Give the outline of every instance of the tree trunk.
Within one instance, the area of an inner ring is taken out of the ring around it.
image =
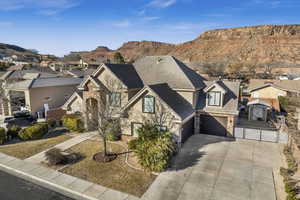
[[[101,138],[103,139],[104,151],[104,155],[107,156],[107,146],[106,137]]]

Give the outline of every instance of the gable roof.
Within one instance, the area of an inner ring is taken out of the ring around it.
[[[132,64],[111,64],[103,63],[97,70],[96,69],[92,75],[92,76],[97,77],[99,73],[101,70],[105,69],[109,71],[118,79],[129,89],[143,88],[143,83],[141,79],[135,70]]]
[[[37,79],[21,81],[10,84],[7,85],[6,88],[9,89],[21,90],[33,88],[55,87],[58,86],[70,86],[74,85],[75,86],[81,83],[82,81],[82,79],[76,78],[39,78]]]
[[[219,81],[215,81],[211,82],[207,82],[207,86],[204,88],[204,92],[208,92],[209,91],[215,87],[219,87],[223,93],[225,93],[228,91],[226,89],[222,87],[219,83]]]
[[[219,113],[232,114],[237,115],[238,113],[239,92],[240,88],[240,82],[222,81],[218,81],[218,84],[227,91],[225,95],[224,94],[223,105],[222,107],[207,107],[206,104],[206,94],[204,91],[200,91],[196,108],[198,110],[206,112]],[[204,82],[207,88],[208,87],[214,84],[216,82],[212,81],[204,81]]]
[[[251,79],[249,83],[249,85],[248,89],[250,92],[261,89],[267,87],[273,87],[277,88],[281,90],[293,92],[300,92],[300,80],[276,80],[258,79]]]
[[[165,84],[158,84],[146,86],[141,90],[133,97],[131,99],[123,108],[123,110],[125,110],[130,106],[136,102],[136,99],[140,98],[145,92],[145,91],[150,90],[168,106],[182,121],[190,116],[194,113],[194,110],[191,104],[175,91],[171,89],[168,85],[169,84],[163,83]]]
[[[133,64],[138,74],[143,81],[144,85],[150,85],[163,83],[167,83],[171,88],[176,89],[190,89],[194,90],[197,89],[201,89],[204,87],[203,82],[204,78],[203,78],[180,61],[175,58],[171,56],[147,56],[137,60],[137,61]]]
[[[83,92],[79,90],[76,90],[65,103],[62,107],[62,108],[67,109],[70,103],[74,102],[72,101],[75,100],[77,98],[81,99],[82,101],[83,97]]]
[[[95,85],[95,86],[100,88],[102,84],[101,82],[100,84],[100,81],[92,76],[93,75],[88,75],[90,76],[85,77],[83,81],[82,81],[78,87],[79,90],[83,90],[85,87],[85,86],[88,82],[89,81],[93,82]]]
[[[133,65],[129,64],[103,64],[122,82],[128,88],[143,88],[143,83],[140,77],[136,71]]]

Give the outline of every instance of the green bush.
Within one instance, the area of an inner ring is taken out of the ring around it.
[[[18,135],[21,130],[21,128],[19,126],[15,125],[14,125],[8,129],[7,133],[8,137],[14,138],[18,137]]]
[[[287,110],[287,107],[289,103],[289,98],[288,97],[280,96],[278,98],[280,106],[283,110]]]
[[[141,127],[138,131],[139,137],[136,139],[129,142],[129,148],[133,150],[136,154],[138,158],[140,164],[144,169],[148,171],[161,172],[167,168],[173,155],[176,151],[176,147],[173,141],[172,133],[167,132],[162,134],[154,125],[146,124]]]
[[[72,131],[79,132],[83,132],[84,130],[83,122],[82,121],[80,115],[66,115],[62,118],[63,124],[63,126],[69,130]]]
[[[7,138],[7,134],[4,128],[0,128],[0,145],[5,143],[6,142],[8,137]]]
[[[55,128],[57,123],[56,124],[56,120],[48,120],[47,123],[48,123],[48,127],[51,128]]]
[[[37,124],[24,129],[20,131],[18,135],[20,139],[25,140],[30,140],[41,139],[46,133],[47,135],[48,129],[48,124],[46,123],[39,123],[41,124]]]

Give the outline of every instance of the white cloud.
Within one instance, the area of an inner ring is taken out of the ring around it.
[[[148,16],[141,18],[146,21],[152,21],[160,19],[160,17],[156,16]]]
[[[124,20],[113,24],[113,26],[122,28],[127,27],[129,27],[131,24],[132,23],[128,20]]]
[[[18,10],[24,8],[30,8],[39,9],[39,13],[41,14],[50,15],[54,15],[62,11],[79,5],[79,0],[0,0],[0,10],[9,11],[14,10]]]
[[[178,1],[176,0],[152,0],[148,5],[148,6],[152,6],[162,8],[166,8],[173,5]]]

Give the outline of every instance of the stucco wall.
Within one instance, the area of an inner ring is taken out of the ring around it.
[[[262,88],[262,89],[251,92],[251,98],[269,98],[276,99],[280,96],[286,96],[287,94],[287,92],[270,86],[271,87]]]
[[[131,135],[131,123],[145,123],[145,120],[155,118],[155,114],[143,113],[142,111],[142,107],[143,97],[146,95],[151,95],[155,97],[156,107],[156,113],[158,114],[162,108],[158,108],[163,104],[166,109],[168,114],[164,116],[169,116],[168,119],[164,125],[168,127],[171,132],[178,136],[179,136],[179,128],[181,127],[181,123],[178,123],[179,119],[174,115],[170,109],[165,106],[162,102],[158,100],[157,96],[150,92],[148,92],[144,94],[143,93],[142,97],[137,100],[135,104],[130,107],[127,111],[128,116],[127,117],[122,119],[122,134],[127,135]]]
[[[53,108],[58,108],[58,107],[63,105],[67,100],[74,92],[77,86],[78,85],[73,85],[71,86],[50,87],[44,88],[34,88],[30,89],[29,93],[31,112],[35,113],[36,112],[44,108],[44,104],[48,104],[50,109]],[[26,92],[25,94],[26,100],[26,105],[28,102]],[[50,101],[46,101],[47,96],[51,98]]]

